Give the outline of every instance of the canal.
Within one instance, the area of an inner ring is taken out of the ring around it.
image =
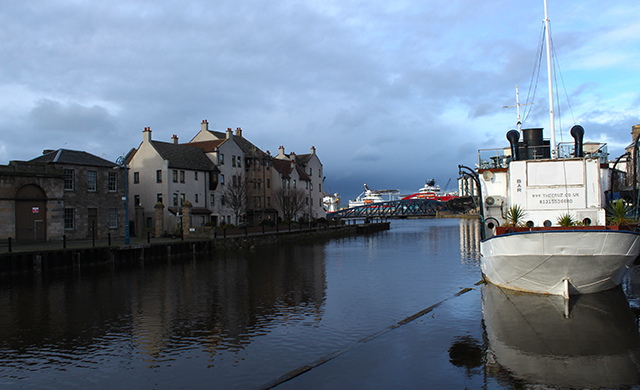
[[[174,257],[162,264],[116,268],[86,268],[27,276],[1,277],[0,282],[0,389],[102,389],[125,388],[148,389],[405,389],[428,388],[512,389],[529,388],[640,388],[640,336],[638,326],[640,299],[640,270],[632,268],[622,288],[565,302],[562,298],[512,293],[480,284],[478,222],[464,219],[394,220],[389,231],[368,235],[301,244],[222,252],[210,257]]]

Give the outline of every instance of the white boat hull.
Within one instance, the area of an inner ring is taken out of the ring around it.
[[[629,231],[599,230],[553,230],[551,231],[533,231],[500,235],[492,237],[481,242],[481,266],[484,276],[490,283],[509,289],[545,294],[561,295],[593,293],[610,289],[619,285],[627,270],[640,253],[640,234]]]

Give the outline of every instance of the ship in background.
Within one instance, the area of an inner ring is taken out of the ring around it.
[[[435,184],[435,179],[431,179],[425,182],[425,186],[419,189],[419,191],[415,193],[401,198],[402,200],[421,199],[430,199],[445,202],[458,197],[457,192],[450,192],[442,191],[439,186]]]

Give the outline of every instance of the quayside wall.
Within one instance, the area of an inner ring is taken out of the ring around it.
[[[358,225],[348,225],[300,230],[273,232],[262,234],[240,235],[221,237],[210,239],[178,239],[168,242],[115,246],[95,246],[61,249],[50,249],[28,250],[0,253],[0,274],[27,273],[35,273],[68,268],[80,268],[86,266],[106,265],[120,267],[125,267],[165,262],[175,256],[193,255],[205,253],[213,253],[219,250],[231,250],[286,243],[311,241],[319,239],[334,238],[362,234],[368,234],[390,229],[390,222],[381,222]]]

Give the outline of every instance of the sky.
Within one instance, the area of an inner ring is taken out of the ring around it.
[[[340,194],[343,205],[358,195],[366,182],[373,189],[398,189],[403,193],[416,192],[430,177],[447,190],[455,190],[459,164],[475,167],[478,149],[507,147],[506,131],[516,128],[516,107],[515,87],[519,86],[521,104],[531,101],[535,104],[521,107],[525,127],[549,127],[548,100],[545,62],[539,77],[534,77],[544,17],[543,0],[421,0],[368,1],[336,0],[207,1],[173,0],[84,1],[0,0],[0,164],[35,158],[47,149],[83,150],[112,161],[141,144],[144,127],[151,127],[153,139],[169,142],[173,133],[186,143],[200,130],[201,121],[207,119],[211,130],[242,127],[244,137],[262,149],[276,155],[281,144],[287,153],[305,154],[314,145],[324,166],[325,190]],[[585,140],[607,142],[611,159],[617,158],[631,141],[631,127],[640,123],[640,3],[636,0],[549,0],[548,7],[562,103],[556,129],[557,142],[572,142],[569,130],[575,123],[585,127]]]

